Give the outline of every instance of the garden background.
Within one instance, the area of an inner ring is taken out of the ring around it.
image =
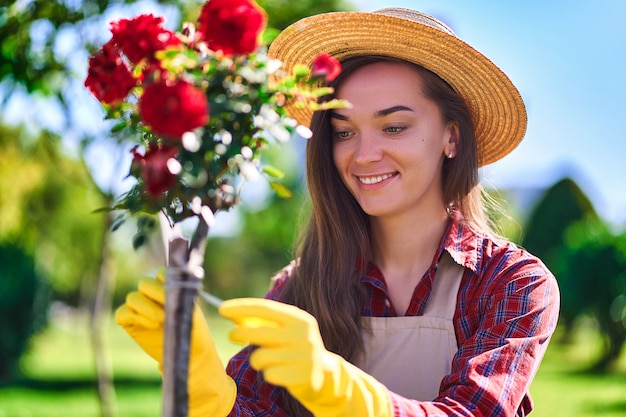
[[[108,21],[147,12],[164,15],[171,29],[196,16],[200,1],[56,0],[0,1],[0,285],[0,417],[53,416],[154,416],[160,411],[160,382],[155,363],[111,320],[111,313],[144,275],[153,275],[163,262],[162,243],[157,232],[141,250],[132,250],[133,223],[111,232],[113,216],[92,212],[112,202],[128,185],[125,178],[130,162],[129,145],[110,138],[98,104],[82,87],[89,54],[108,39]],[[529,108],[529,131],[521,147],[503,161],[483,169],[484,184],[505,207],[509,216],[501,219],[504,234],[541,257],[556,274],[563,295],[560,325],[531,389],[536,405],[535,416],[616,416],[626,414],[626,359],[623,346],[626,339],[626,193],[619,184],[624,169],[619,160],[626,150],[615,121],[626,115],[625,86],[611,71],[623,67],[626,29],[613,21],[625,8],[610,0],[595,1],[590,11],[579,1],[525,2],[523,6],[499,2],[419,1],[294,1],[266,0],[259,3],[270,13],[269,27],[280,29],[303,16],[330,10],[373,9],[391,5],[410,6],[438,16],[503,67],[520,88]],[[303,142],[294,141],[272,150],[267,157],[288,174],[284,181],[295,192],[292,200],[277,199],[262,182],[245,187],[242,206],[218,216],[207,246],[205,289],[222,298],[264,295],[272,274],[291,259],[291,247],[300,219],[306,211],[302,181]],[[225,361],[238,348],[225,341],[228,324],[206,307],[212,331]],[[536,39],[543,39],[553,54],[548,56]],[[535,35],[521,36],[522,25]],[[498,34],[487,37],[477,27]]]

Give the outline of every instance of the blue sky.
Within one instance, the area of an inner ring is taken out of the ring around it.
[[[529,117],[528,130],[524,140],[516,150],[505,158],[483,169],[483,179],[499,188],[548,186],[567,174],[575,179],[592,200],[596,208],[605,219],[621,229],[626,225],[626,189],[624,185],[626,170],[626,133],[623,128],[626,120],[626,3],[622,0],[527,0],[523,1],[451,0],[354,0],[353,4],[366,12],[386,7],[403,7],[415,9],[432,15],[447,23],[458,36],[482,52],[507,73],[521,93],[526,103]]]

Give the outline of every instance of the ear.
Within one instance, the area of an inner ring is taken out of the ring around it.
[[[458,124],[456,121],[453,121],[448,123],[445,134],[446,143],[444,145],[444,156],[449,159],[454,158],[457,154],[457,148],[460,140],[460,136]]]

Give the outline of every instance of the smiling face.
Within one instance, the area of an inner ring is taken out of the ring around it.
[[[371,216],[380,217],[419,213],[423,215],[431,213],[439,215],[445,208],[441,184],[444,155],[455,153],[458,134],[456,124],[445,122],[436,103],[424,95],[422,75],[415,69],[408,65],[390,62],[379,62],[362,67],[348,77],[337,90],[336,97],[349,101],[353,108],[334,110],[330,118],[333,131],[333,160],[344,183],[365,212]]]

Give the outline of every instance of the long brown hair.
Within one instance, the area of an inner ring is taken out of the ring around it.
[[[327,349],[340,355],[354,364],[363,353],[364,348],[361,334],[360,315],[362,300],[360,280],[371,250],[369,219],[342,181],[333,161],[333,143],[329,111],[321,111],[314,114],[311,124],[313,136],[307,143],[306,154],[306,173],[311,202],[311,214],[305,230],[297,243],[295,253],[299,262],[280,297],[282,301],[295,305],[311,313],[318,321],[321,334]],[[437,103],[446,122],[458,123],[460,137],[455,158],[444,160],[442,175],[443,196],[450,209],[461,213],[466,222],[480,230],[488,227],[482,204],[481,192],[478,179],[478,160],[473,123],[467,107],[460,96],[441,78],[423,67],[386,57],[362,56],[348,59],[342,62],[342,74],[330,85],[336,89],[355,71],[363,66],[378,62],[396,62],[411,66],[422,75],[424,82],[424,94]],[[287,395],[285,404],[292,416],[311,415]]]

